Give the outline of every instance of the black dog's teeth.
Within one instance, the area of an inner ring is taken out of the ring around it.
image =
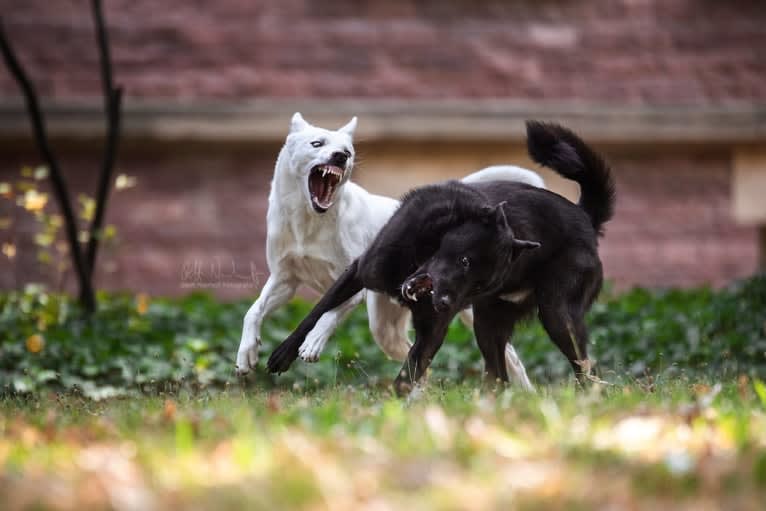
[[[410,282],[407,287],[407,293],[410,300],[417,302],[418,300],[417,293],[413,292],[414,285]]]

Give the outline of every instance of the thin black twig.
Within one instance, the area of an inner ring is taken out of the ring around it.
[[[60,170],[58,161],[48,141],[47,134],[36,91],[23,68],[17,58],[12,46],[6,36],[2,19],[0,19],[0,48],[6,65],[20,87],[24,96],[34,135],[40,153],[48,168],[53,190],[64,218],[66,234],[75,271],[80,288],[80,301],[86,311],[92,312],[95,307],[93,288],[85,266],[79,245],[77,232],[78,228],[67,187]]]
[[[93,278],[97,254],[102,235],[102,231],[104,220],[118,147],[121,122],[122,89],[113,86],[110,50],[107,30],[105,26],[101,0],[91,0],[92,13],[96,30],[99,50],[100,64],[106,122],[106,136],[97,188],[95,212],[91,223],[85,259],[89,278]]]

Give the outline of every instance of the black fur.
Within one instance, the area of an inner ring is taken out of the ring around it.
[[[586,145],[578,136],[568,129],[558,125],[533,121],[527,121],[527,142],[528,152],[533,160],[539,164],[553,169],[564,177],[575,181],[581,186],[581,195],[579,204],[591,218],[593,227],[602,234],[602,226],[613,216],[616,194],[609,168],[603,159]]]
[[[284,372],[298,355],[298,348],[323,313],[344,302],[364,287],[398,298],[412,310],[416,339],[396,383],[397,392],[405,394],[424,373],[442,343],[450,321],[459,310],[473,305],[476,338],[490,376],[508,381],[504,360],[504,348],[517,320],[537,308],[540,320],[550,337],[568,359],[579,378],[587,359],[587,333],[583,318],[602,286],[602,268],[597,249],[597,237],[614,210],[615,192],[609,169],[602,159],[570,131],[555,125],[527,122],[528,146],[532,158],[581,184],[581,198],[579,206],[554,193],[520,183],[500,182],[468,184],[452,182],[415,189],[404,197],[401,205],[367,250],[340,277],[296,330],[272,354],[267,364],[271,372]]]

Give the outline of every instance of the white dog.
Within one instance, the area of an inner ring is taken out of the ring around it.
[[[397,200],[369,193],[349,180],[354,166],[353,137],[357,122],[356,117],[337,131],[312,126],[298,113],[294,113],[284,147],[279,154],[271,187],[267,217],[267,259],[270,275],[260,295],[245,315],[242,337],[237,356],[237,374],[245,374],[257,365],[261,325],[266,316],[291,298],[299,285],[303,284],[321,293],[325,292],[355,258],[361,255],[398,206]],[[410,311],[380,294],[368,291],[366,295],[370,326],[374,339],[387,356],[399,361],[405,360],[411,345],[407,336]],[[305,361],[312,362],[317,360],[333,332],[348,313],[365,298],[364,290],[339,307],[323,315],[300,348],[299,355]],[[522,168],[507,166],[494,166],[467,176],[462,181],[513,180],[544,188],[544,183],[538,174]],[[507,344],[506,359],[509,374],[524,388],[532,389],[524,367],[511,344]],[[473,314],[469,310],[461,314],[461,318],[470,328]]]

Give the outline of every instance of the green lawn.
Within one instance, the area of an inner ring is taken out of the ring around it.
[[[342,386],[314,391],[230,387],[224,390],[110,399],[99,402],[72,394],[6,397],[0,401],[0,508],[10,511],[25,509],[371,509],[715,509],[762,509],[766,498],[766,387],[743,376],[739,381],[697,382],[680,379],[662,384],[597,385],[580,393],[565,384],[540,388],[536,396],[509,389],[484,388],[477,381],[446,385],[433,381],[423,398],[410,403],[393,398],[387,390],[365,386]]]
[[[570,367],[534,321],[518,328],[513,341],[539,393],[529,395],[514,388],[491,388],[480,381],[481,361],[471,333],[456,322],[435,360],[425,395],[411,402],[395,399],[388,388],[401,365],[386,359],[371,339],[364,308],[357,309],[336,333],[319,364],[295,363],[289,372],[276,378],[260,369],[245,379],[237,379],[232,370],[243,316],[250,302],[221,303],[206,295],[191,295],[180,299],[100,294],[98,314],[85,319],[70,298],[33,287],[18,292],[0,293],[0,511],[112,509],[122,511],[163,509],[366,510],[409,509],[763,509],[766,498],[766,374],[766,274],[717,290],[706,289],[605,292],[588,316],[596,374],[605,382],[574,392]],[[264,357],[299,323],[311,306],[296,300],[273,315],[264,326]]]

